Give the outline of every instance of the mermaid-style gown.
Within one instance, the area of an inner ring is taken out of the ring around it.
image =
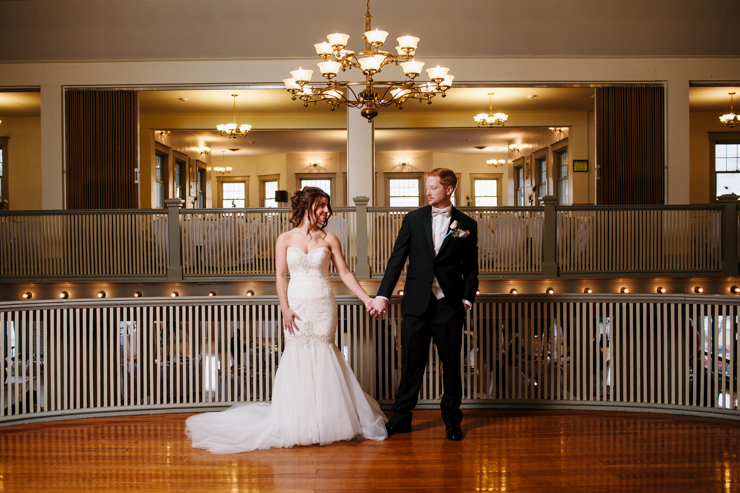
[[[362,390],[351,369],[334,343],[337,320],[336,304],[328,278],[331,259],[330,250],[325,247],[317,247],[307,253],[291,246],[287,250],[287,262],[291,277],[288,289],[288,299],[291,309],[302,319],[295,322],[300,330],[293,334],[285,333],[286,344],[275,378],[271,403],[251,403],[239,404],[221,412],[210,412],[192,416],[186,420],[186,433],[192,441],[192,446],[216,453],[235,453],[274,447],[285,448],[297,445],[324,444],[361,437],[376,440],[386,439],[386,418],[376,401]]]

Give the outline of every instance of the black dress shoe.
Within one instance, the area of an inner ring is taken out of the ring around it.
[[[459,424],[449,424],[446,429],[447,437],[449,440],[458,441],[463,440],[464,436]]]
[[[391,423],[389,422],[385,424],[385,426],[388,436],[389,437],[396,434],[407,433],[411,432],[411,420],[398,423]]]

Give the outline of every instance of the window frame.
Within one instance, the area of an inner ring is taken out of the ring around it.
[[[173,150],[172,153],[172,197],[187,200],[187,176],[190,158],[186,154]],[[178,162],[182,162],[182,172],[180,175],[180,183],[177,182],[177,168]],[[178,198],[178,189],[180,189],[182,196]]]
[[[266,198],[265,193],[265,183],[272,182],[276,181],[278,183],[277,190],[280,190],[280,174],[272,174],[270,175],[259,175],[259,183],[260,203],[259,207],[266,208],[265,203]]]
[[[296,183],[296,190],[301,190],[301,180],[330,180],[331,193],[329,194],[332,198],[332,202],[335,202],[334,197],[337,193],[336,186],[336,173],[295,173]]]
[[[207,208],[207,177],[208,179],[207,167],[198,165],[196,169],[196,189],[195,202],[198,206],[197,208]],[[198,181],[200,178],[200,184],[202,188],[198,188]]]
[[[541,198],[549,194],[549,184],[548,184],[550,176],[549,163],[548,155],[551,149],[548,147],[532,154],[532,169],[533,185],[532,190],[534,194],[534,198],[533,205],[538,205]],[[544,181],[542,181],[541,171],[538,166],[540,163],[544,163],[545,177]],[[545,190],[543,195],[539,195],[539,190],[541,185],[544,185]]]
[[[172,149],[165,145],[155,141],[155,159],[152,167],[153,189],[153,195],[152,208],[166,208],[165,201],[170,198],[172,193],[169,186],[169,178],[171,174],[170,170],[172,158]],[[162,176],[160,180],[157,180],[156,175],[156,159],[158,155],[164,157],[164,162],[162,168]],[[158,182],[163,184],[163,198],[162,205],[160,206],[156,204],[156,190]]]
[[[0,137],[0,157],[2,160],[2,170],[0,173],[0,210],[9,210],[9,200],[8,196],[9,190],[8,157],[8,150],[9,138],[5,137]]]
[[[553,192],[558,198],[558,205],[570,205],[572,201],[569,192],[570,169],[571,158],[569,152],[568,139],[566,138],[550,146],[553,158],[553,180],[555,183]],[[566,154],[566,162],[564,168],[566,173],[566,177],[561,177],[560,174],[561,167],[559,161],[559,156],[564,153]],[[560,181],[566,181],[566,201],[561,203],[560,190]]]
[[[512,176],[513,180],[514,202],[514,206],[521,207],[525,205],[526,186],[525,167],[525,158],[521,157],[513,161]],[[517,199],[517,193],[521,191],[521,204],[518,204]],[[521,181],[519,181],[519,172],[521,172]]]
[[[223,208],[223,200],[224,195],[223,190],[223,183],[243,183],[245,187],[245,208],[249,208],[249,176],[237,176],[231,177],[219,176],[216,177],[217,183],[217,191],[218,197],[217,197],[219,208]]]
[[[716,168],[715,156],[716,144],[740,144],[740,132],[709,132],[709,136],[710,146],[709,144],[710,162],[709,170],[710,176],[710,194],[709,203],[718,203],[718,199],[716,187],[716,178],[717,173]],[[740,174],[740,171],[732,172]]]
[[[496,199],[497,205],[494,207],[500,207],[503,195],[503,183],[504,173],[470,173],[470,194],[472,207],[491,207],[489,206],[475,206],[475,184],[476,180],[496,180]]]
[[[384,174],[385,180],[385,205],[390,207],[390,186],[391,180],[400,179],[417,179],[419,187],[418,204],[416,207],[421,207],[422,196],[424,197],[424,172],[389,172]]]

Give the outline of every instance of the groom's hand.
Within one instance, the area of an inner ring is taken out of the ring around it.
[[[370,316],[378,316],[385,317],[387,310],[388,302],[385,298],[379,297],[375,297],[370,307],[369,312]]]

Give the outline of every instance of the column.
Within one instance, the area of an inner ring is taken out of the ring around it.
[[[373,205],[375,175],[374,170],[374,123],[370,122],[360,115],[361,109],[347,108],[347,186],[346,195],[348,199],[347,203],[351,205],[351,198],[363,196],[370,198],[369,206]]]
[[[63,103],[64,99],[62,85],[43,85],[40,90],[41,108],[41,176],[42,210],[59,210],[65,208],[64,195],[65,178],[64,173],[64,144],[63,140],[64,132]]]
[[[666,204],[676,205],[689,204],[690,200],[690,175],[690,133],[689,124],[690,120],[689,103],[689,81],[682,79],[670,79],[666,87],[666,158],[665,162],[666,186]]]

